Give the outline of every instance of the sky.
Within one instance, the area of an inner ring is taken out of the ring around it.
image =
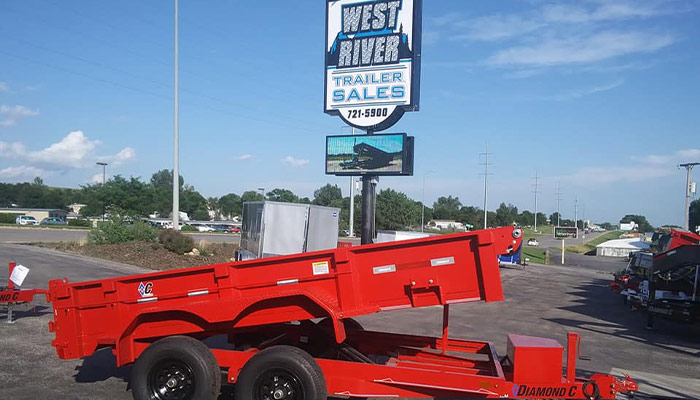
[[[388,132],[404,132],[415,137],[415,165],[413,177],[380,177],[378,190],[392,188],[431,205],[439,196],[457,195],[463,204],[482,207],[484,195],[483,169],[487,142],[489,155],[488,209],[494,210],[501,202],[534,211],[534,176],[538,176],[537,210],[548,214],[560,209],[563,218],[573,218],[576,206],[579,218],[616,222],[626,214],[643,214],[655,225],[682,224],[686,173],[676,166],[682,162],[700,162],[700,1],[498,1],[424,0],[420,111],[408,113]],[[28,0],[20,2],[3,1],[0,11],[0,182],[24,182],[39,176],[50,186],[75,187],[102,180],[102,169],[94,163],[107,161],[106,175],[135,176],[147,181],[156,170],[173,168],[173,2],[165,0],[104,2],[69,0]],[[326,183],[338,184],[348,196],[351,178],[324,175],[325,136],[351,133],[340,118],[323,114],[325,7],[322,1],[180,1],[180,174],[206,197],[249,190],[287,188],[304,197]]]

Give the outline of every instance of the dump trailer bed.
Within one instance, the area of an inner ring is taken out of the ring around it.
[[[574,377],[578,336],[570,333],[566,376],[562,376],[563,347],[553,340],[509,335],[508,355],[501,360],[490,343],[448,339],[449,304],[503,299],[497,255],[512,252],[520,246],[521,232],[510,227],[456,234],[199,267],[71,284],[66,279],[50,281],[48,299],[53,303],[54,319],[48,327],[56,336],[52,343],[61,359],[87,357],[100,348],[111,347],[118,365],[133,363],[131,384],[134,398],[215,398],[220,386],[219,368],[226,370],[226,382],[235,384],[237,398],[302,400],[323,398],[327,395],[352,397],[513,397],[544,398],[548,397],[587,398],[591,394],[613,399],[615,392],[634,388],[634,382],[597,374],[587,381]],[[443,304],[443,336],[436,338],[364,331],[351,317],[383,311]],[[224,348],[207,348],[198,340],[225,333],[231,346]]]

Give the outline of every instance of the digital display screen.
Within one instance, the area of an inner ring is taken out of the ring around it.
[[[326,143],[326,174],[337,175],[412,175],[413,163],[413,138],[403,133],[395,134],[354,135],[334,136],[328,136]]]

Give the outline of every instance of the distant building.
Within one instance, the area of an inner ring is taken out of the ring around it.
[[[463,223],[452,220],[432,220],[428,222],[428,227],[435,229],[442,230],[440,231],[447,230],[462,231],[466,231],[466,227]]]
[[[0,213],[9,214],[13,214],[17,216],[21,215],[25,215],[32,216],[39,222],[45,218],[54,217],[60,218],[66,220],[67,215],[67,211],[58,209],[29,208],[14,207],[10,208],[0,208]]]
[[[635,230],[638,228],[638,224],[637,224],[633,221],[632,221],[628,223],[620,223],[620,230],[627,232]]]
[[[629,238],[625,239],[616,239],[605,242],[596,246],[596,255],[600,256],[615,257],[626,257],[633,252],[645,250],[650,247],[650,243],[645,242],[637,238]]]
[[[77,214],[81,214],[81,209],[84,207],[86,207],[86,204],[73,203],[68,205],[68,210],[73,213]]]

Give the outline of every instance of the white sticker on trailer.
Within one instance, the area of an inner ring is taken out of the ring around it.
[[[329,263],[326,261],[322,262],[316,262],[312,263],[313,273],[313,275],[317,275],[328,274],[329,272]]]

